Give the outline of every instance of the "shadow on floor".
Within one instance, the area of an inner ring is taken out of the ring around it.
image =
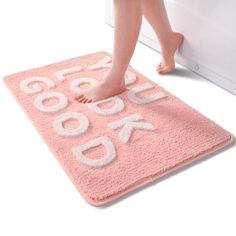
[[[137,193],[143,191],[151,186],[158,184],[158,183],[167,179],[173,177],[178,174],[198,164],[202,163],[219,154],[222,153],[228,149],[231,148],[236,145],[236,141],[234,136],[234,139],[232,143],[221,149],[204,157],[203,158],[196,161],[193,161],[192,163],[180,168],[177,170],[173,171],[173,172],[159,178],[137,189],[132,191],[113,201],[105,205],[97,207],[95,205],[94,208],[100,209],[102,210],[112,206],[115,204],[116,204]]]
[[[184,68],[176,67],[176,69],[170,73],[168,74],[170,75],[180,77],[186,79],[192,79],[197,80],[203,82],[208,82],[208,80],[200,76],[194,72],[186,68]]]

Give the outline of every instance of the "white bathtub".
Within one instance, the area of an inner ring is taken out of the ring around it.
[[[181,64],[231,92],[236,95],[236,9],[236,0],[167,0],[165,1],[169,18],[172,26],[174,30],[182,32],[185,36],[185,41],[179,54],[176,55],[176,60]],[[160,52],[160,48],[154,32],[144,18],[139,40],[156,50]],[[113,26],[113,0],[107,0],[106,5],[106,23]]]

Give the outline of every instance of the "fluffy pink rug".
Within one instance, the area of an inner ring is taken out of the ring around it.
[[[3,78],[6,84],[32,122],[63,168],[87,202],[94,205],[102,205],[114,200],[131,191],[196,160],[204,157],[224,147],[233,141],[233,136],[228,132],[144,76],[131,67],[127,71],[126,78],[127,91],[117,96],[99,102],[88,104],[81,104],[74,100],[75,94],[102,79],[110,66],[112,55],[106,52],[97,52],[68,60],[14,74]]]

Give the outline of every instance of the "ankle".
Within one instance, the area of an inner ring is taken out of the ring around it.
[[[117,71],[109,70],[111,71],[107,71],[109,72],[105,75],[104,80],[110,80],[114,82],[119,82],[123,80],[124,80],[125,74],[125,73]]]
[[[160,41],[160,45],[162,49],[165,49],[169,47],[169,46],[172,42],[175,37],[176,33],[176,32],[173,31],[171,32],[167,35],[161,40]]]
[[[117,78],[117,77],[121,78],[119,77],[124,77],[125,75],[126,70],[124,69],[119,69],[118,67],[114,66],[112,66],[108,72],[107,75],[109,75],[109,76]]]
[[[119,73],[119,74],[114,73],[110,72],[108,72],[103,79],[102,84],[106,85],[108,84],[112,87],[124,87],[125,85],[125,79],[124,75]]]

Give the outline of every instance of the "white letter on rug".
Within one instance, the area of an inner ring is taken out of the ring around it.
[[[98,70],[96,69],[111,67],[111,63],[110,63],[112,59],[111,58],[110,56],[107,56],[101,60],[97,63],[89,66],[87,68],[90,70]]]
[[[108,115],[112,115],[118,113],[124,109],[124,104],[123,100],[119,97],[118,96],[114,96],[106,99],[95,102],[90,103],[86,104],[90,109],[98,114],[106,116]],[[113,107],[106,109],[102,109],[97,105],[107,102],[114,100],[115,104]]]
[[[112,162],[116,157],[116,151],[114,146],[110,139],[106,136],[101,136],[97,138],[92,140],[85,144],[72,149],[72,151],[75,155],[77,160],[78,160],[84,164],[89,166],[91,167],[98,168],[103,167],[108,164]],[[103,158],[99,159],[95,159],[87,158],[84,154],[83,156],[83,151],[87,150],[94,147],[98,146],[100,145],[104,145],[106,149],[107,153],[106,154]]]
[[[53,126],[56,132],[60,135],[66,137],[75,137],[80,135],[85,132],[88,128],[89,126],[89,122],[87,118],[84,114],[77,112],[66,112],[56,117],[53,123]],[[79,123],[79,127],[72,129],[65,129],[62,124],[70,119],[74,119],[78,120]]]
[[[133,122],[136,121],[143,119],[142,115],[141,115],[137,113],[135,114],[133,114],[121,120],[116,121],[108,124],[108,127],[111,129],[115,129],[119,128],[123,126],[123,127],[119,133],[119,139],[125,143],[126,143],[129,141],[133,128],[137,128],[145,130],[155,130],[155,128],[151,123],[139,122]]]
[[[154,87],[155,86],[149,83],[144,83],[144,84],[138,87],[133,88],[128,91],[128,98],[133,102],[141,105],[153,102],[162,98],[166,96],[164,94],[163,92],[159,92],[154,95],[148,97],[142,98],[137,97],[137,95],[135,94],[145,91]]]
[[[80,84],[87,83],[92,85],[93,87],[98,81],[94,78],[87,78],[83,77],[85,78],[80,78],[73,80],[70,84],[70,86],[71,90],[77,93],[81,93],[80,92],[84,90],[82,89],[80,89],[79,86]]]
[[[68,104],[68,98],[63,93],[55,92],[46,92],[41,94],[40,94],[35,98],[34,103],[35,107],[39,110],[43,112],[49,113],[53,113],[61,110],[65,108]],[[56,98],[58,99],[58,103],[54,105],[51,105],[47,106],[43,104],[44,100],[50,99],[51,98]]]
[[[76,66],[69,68],[65,69],[55,72],[54,73],[54,74],[57,78],[58,80],[63,81],[66,79],[65,76],[71,74],[79,72],[82,70],[82,67],[78,66]]]
[[[42,87],[37,83],[32,85],[31,89],[29,86],[30,83],[37,82],[41,82],[45,83],[48,87],[49,88],[53,88],[55,87],[55,83],[53,81],[46,77],[35,76],[22,80],[20,83],[20,89],[27,94],[32,95],[34,94],[42,91]]]

